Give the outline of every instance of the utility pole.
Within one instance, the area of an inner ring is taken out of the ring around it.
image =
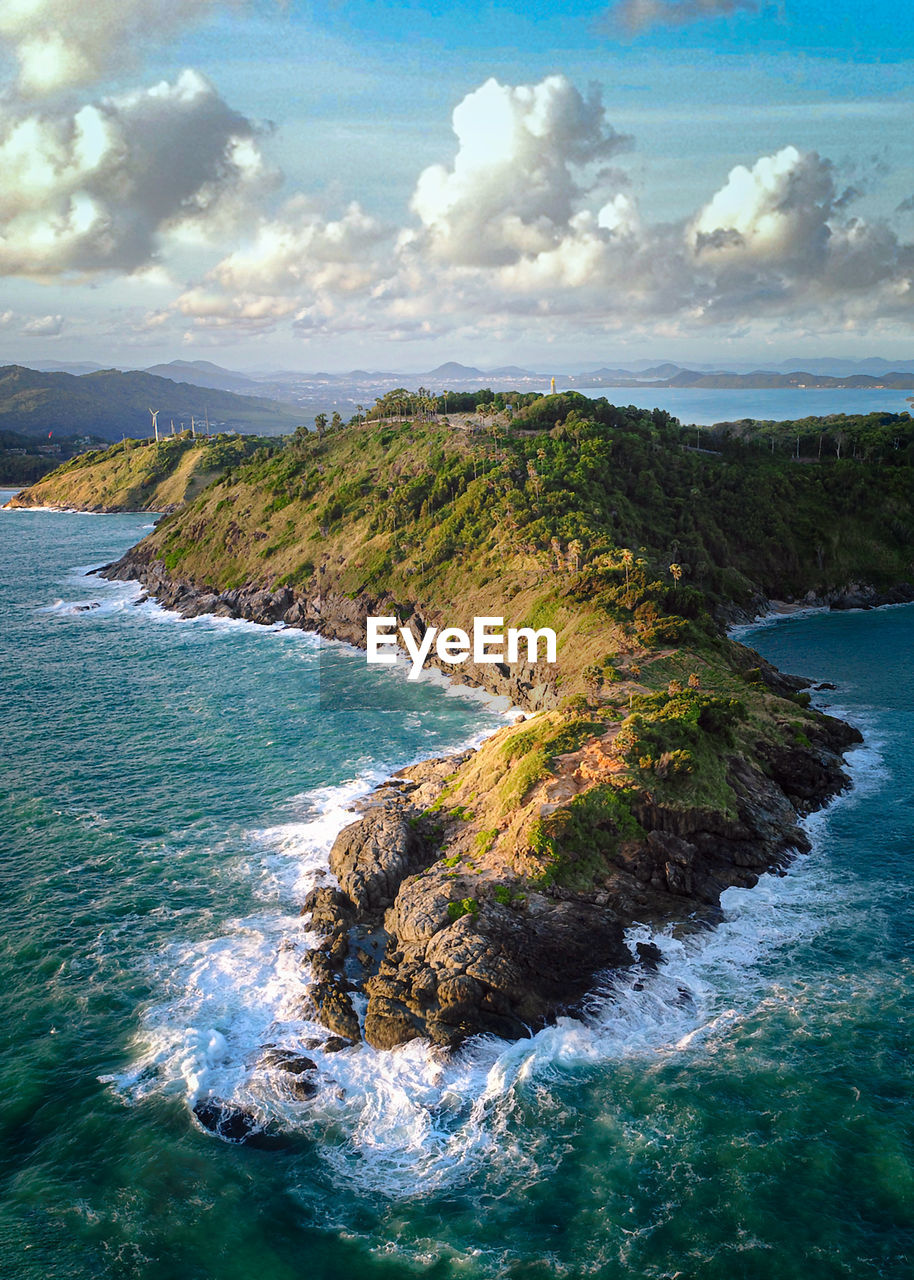
[[[194,415],[191,415],[191,426],[192,438],[195,439],[196,437],[195,428],[195,424]]]
[[[159,410],[154,411],[150,409],[149,410],[152,420],[152,424],[155,436],[156,443],[160,442],[159,441],[157,421]]]

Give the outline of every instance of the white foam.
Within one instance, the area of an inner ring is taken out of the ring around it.
[[[783,610],[773,609],[750,622],[735,625],[727,629],[727,637],[741,642],[754,631],[763,630],[775,625],[820,614],[827,614],[833,612],[828,605],[810,605]]]
[[[594,991],[581,1018],[562,1018],[529,1039],[510,1043],[478,1037],[450,1060],[422,1041],[381,1053],[363,1045],[331,1055],[320,1048],[327,1032],[309,1021],[303,1008],[309,982],[305,951],[315,941],[294,913],[305,892],[328,878],[327,855],[334,836],[352,817],[352,804],[380,779],[376,772],[295,798],[290,822],[250,831],[239,872],[250,879],[259,909],[228,923],[217,937],[179,940],[150,961],[152,978],[163,993],[143,1016],[133,1067],[109,1081],[128,1103],[162,1091],[193,1101],[209,1094],[315,1138],[315,1154],[339,1177],[392,1197],[457,1184],[484,1161],[503,1161],[520,1177],[526,1165],[545,1171],[549,1141],[545,1121],[534,1134],[512,1123],[515,1108],[534,1089],[540,1111],[548,1114],[553,1084],[581,1071],[622,1061],[651,1062],[719,1051],[755,1013],[773,1001],[789,1000],[790,952],[841,915],[853,890],[839,883],[822,850],[832,807],[806,820],[815,852],[794,862],[787,875],[764,875],[752,890],[730,889],[722,897],[724,920],[713,929],[689,934],[635,927],[629,942],[654,942],[663,957],[656,973],[633,970]],[[303,1102],[287,1095],[279,1073],[257,1065],[268,1043],[304,1052],[318,1064],[323,1087],[315,1098]],[[880,745],[871,738],[851,758],[857,789],[836,803],[851,803],[882,783]],[[230,627],[258,625],[211,618],[190,621]],[[142,608],[184,622],[150,602]]]
[[[336,787],[323,788],[305,799],[300,821],[246,833],[247,856],[237,867],[238,873],[254,878],[256,896],[266,901],[264,911],[226,922],[223,933],[211,938],[177,940],[149,961],[153,978],[167,997],[149,1008],[143,1017],[136,1062],[125,1074],[106,1078],[127,1100],[138,1100],[155,1091],[181,1094],[191,1103],[208,1094],[261,1108],[266,1100],[250,1094],[250,1075],[263,1046],[275,1040],[296,1045],[310,1035],[327,1036],[301,1015],[310,975],[302,960],[317,938],[305,931],[297,912],[302,895],[327,878],[327,853],[335,835],[353,816],[352,803],[370,790],[377,780],[373,773]]]
[[[581,1018],[562,1018],[529,1039],[510,1043],[480,1036],[450,1060],[421,1040],[384,1053],[363,1045],[330,1055],[319,1046],[327,1034],[302,1012],[310,977],[304,953],[316,940],[293,912],[306,889],[327,879],[327,853],[336,833],[352,818],[352,804],[376,783],[376,773],[295,798],[295,821],[248,832],[246,860],[238,870],[251,877],[264,910],[228,923],[220,937],[176,942],[152,961],[153,978],[164,994],[144,1015],[134,1066],[110,1081],[127,1102],[163,1092],[193,1101],[210,1094],[314,1138],[316,1153],[338,1177],[391,1196],[454,1185],[486,1161],[508,1162],[519,1173],[548,1159],[548,1142],[512,1123],[514,1110],[532,1088],[539,1108],[549,1110],[553,1085],[577,1072],[627,1060],[651,1063],[682,1055],[712,1054],[768,1003],[790,1002],[791,951],[847,911],[849,888],[838,883],[822,849],[831,811],[882,784],[882,762],[877,746],[870,742],[852,756],[857,789],[806,821],[815,852],[794,862],[786,875],[763,875],[754,889],[727,889],[722,898],[723,922],[711,929],[684,935],[671,928],[654,934],[644,925],[630,930],[629,942],[654,942],[663,956],[656,973],[635,969],[594,991]],[[315,1098],[298,1102],[283,1089],[281,1073],[257,1066],[268,1043],[307,1053],[319,1067],[323,1087]]]

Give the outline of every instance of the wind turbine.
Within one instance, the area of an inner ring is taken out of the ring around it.
[[[150,407],[149,411],[152,419],[152,424],[155,435],[155,439],[158,444],[159,441],[157,422],[159,410],[153,411]]]

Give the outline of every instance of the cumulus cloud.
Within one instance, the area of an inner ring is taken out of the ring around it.
[[[256,126],[225,103],[210,82],[198,72],[186,70],[175,81],[93,103],[68,113],[8,111],[0,116],[0,272],[46,278],[72,272],[131,271],[149,262],[156,254],[160,233],[217,224],[250,196],[259,195],[271,177],[258,150]]]
[[[419,174],[410,205],[412,219],[398,229],[383,226],[356,202],[333,215],[316,201],[295,197],[274,214],[255,217],[248,238],[147,324],[159,327],[176,322],[200,335],[264,334],[284,325],[301,336],[374,332],[392,340],[414,340],[450,334],[533,336],[557,333],[559,324],[580,335],[627,331],[639,325],[659,335],[718,324],[733,328],[791,323],[854,326],[913,314],[914,246],[902,241],[888,222],[854,216],[855,188],[840,185],[830,160],[792,145],[733,169],[693,216],[671,223],[650,219],[613,163],[627,141],[608,124],[598,94],[583,95],[563,77],[551,76],[537,84],[512,86],[490,80],[466,97],[454,111],[455,155]]]
[[[220,260],[202,284],[184,292],[176,304],[180,313],[201,327],[224,327],[235,325],[249,329],[265,329],[292,315],[300,326],[305,326],[309,307],[329,305],[328,300],[334,296],[363,295],[390,269],[390,247],[382,257],[381,246],[390,241],[393,232],[352,202],[338,218],[329,217],[317,202],[300,196],[288,201],[275,217],[262,217],[249,243]]]
[[[607,124],[599,90],[594,86],[586,97],[563,76],[553,75],[534,85],[504,86],[493,78],[463,99],[453,113],[453,126],[459,145],[452,166],[432,165],[421,174],[410,205],[422,223],[426,250],[443,261],[470,266],[497,266],[516,262],[528,255],[554,250],[571,231],[582,198],[602,180],[601,166],[630,141]]]
[[[24,325],[21,331],[25,336],[44,337],[58,337],[63,328],[64,319],[61,314],[33,318]]]
[[[684,25],[697,21],[724,16],[740,11],[754,11],[759,7],[756,0],[624,0],[612,9],[617,21],[628,30],[637,32],[656,25]]]
[[[693,220],[688,234],[692,250],[699,256],[789,265],[796,271],[814,272],[821,264],[831,235],[829,221],[846,201],[836,191],[831,164],[816,153],[801,153],[795,146],[787,146],[773,155],[760,158],[751,169],[739,165],[730,172],[727,182]]]
[[[886,222],[870,222],[846,213],[856,194],[853,188],[838,190],[832,164],[818,155],[789,146],[758,160],[752,168],[736,166],[723,186],[688,225],[685,234],[698,280],[707,284],[709,311],[798,310],[825,307],[858,311],[865,301],[877,312],[891,299],[892,308],[908,303],[914,266],[914,247],[902,242]]]
[[[101,79],[116,66],[119,71],[126,60],[140,47],[208,14],[215,6],[239,7],[245,0],[93,0],[89,3],[76,3],[72,0],[4,0],[0,12],[0,37],[11,45],[19,64],[19,87],[23,93],[36,96]]]

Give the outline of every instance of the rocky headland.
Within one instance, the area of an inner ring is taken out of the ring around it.
[[[460,680],[508,697],[535,718],[500,729],[477,750],[403,769],[363,803],[361,816],[338,835],[329,854],[334,882],[312,891],[301,910],[322,941],[310,955],[312,1013],[340,1046],[364,1040],[378,1048],[390,1048],[419,1036],[451,1049],[475,1033],[526,1036],[560,1014],[577,1010],[601,974],[656,960],[651,947],[629,950],[624,931],[635,921],[703,928],[719,919],[721,892],[730,885],[748,886],[810,846],[798,821],[849,785],[842,754],[862,739],[857,729],[807,707],[803,679],[784,676],[743,646],[728,645],[728,664],[757,706],[746,722],[723,724],[720,700],[671,682],[664,695],[652,694],[637,664],[651,661],[649,653],[633,648],[610,708],[563,697],[554,676],[532,667],[462,666]],[[138,580],[159,603],[188,617],[209,614],[298,627],[353,644],[364,644],[366,615],[398,608],[389,596],[249,585],[220,590],[170,572],[154,545],[143,544],[100,572],[109,579]],[[669,751],[646,745],[649,724],[620,704],[659,698],[662,712],[684,698],[694,740],[690,762],[671,738]],[[715,752],[713,789],[688,785],[704,750]],[[416,605],[409,619],[421,633],[438,611]]]

